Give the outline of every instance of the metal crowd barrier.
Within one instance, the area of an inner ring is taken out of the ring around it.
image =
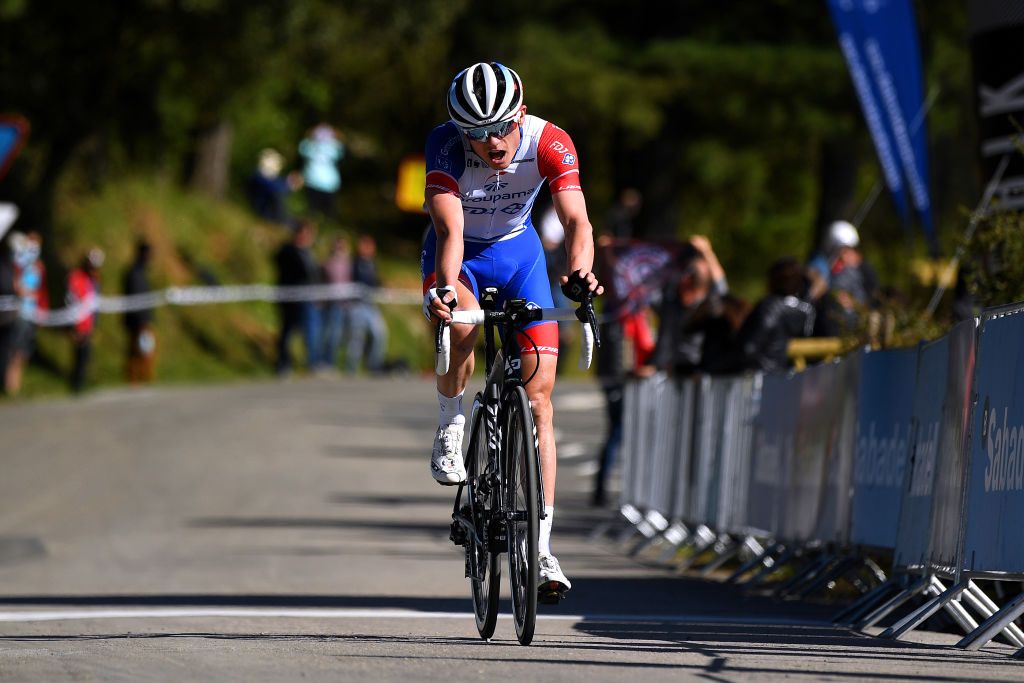
[[[737,565],[726,581],[764,587],[773,577],[777,596],[806,597],[845,581],[864,595],[836,617],[836,623],[863,630],[883,623],[882,637],[900,638],[942,611],[966,632],[959,646],[977,649],[997,636],[1018,648],[1017,656],[1024,658],[1024,633],[1016,622],[1024,613],[1024,592],[1000,607],[980,585],[984,580],[1019,589],[1024,579],[1024,548],[1019,531],[1024,515],[1024,307],[1024,303],[986,310],[979,320],[960,323],[947,336],[913,349],[862,351],[794,373],[675,378],[662,375],[629,381],[625,390],[621,509],[626,525],[617,538],[632,554],[659,552],[657,560],[676,570],[710,573],[733,561]],[[778,573],[784,566],[792,571],[783,581]],[[890,561],[885,571],[877,562],[885,558]]]

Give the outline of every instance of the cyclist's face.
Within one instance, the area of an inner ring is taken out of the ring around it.
[[[510,165],[521,140],[521,123],[526,107],[522,106],[518,115],[517,123],[508,134],[503,137],[498,137],[494,135],[489,136],[486,140],[480,141],[466,137],[475,153],[487,162],[490,167],[495,170],[503,170]]]

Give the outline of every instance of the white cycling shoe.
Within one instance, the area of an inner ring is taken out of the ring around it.
[[[438,428],[434,441],[431,459],[431,473],[434,479],[442,485],[450,486],[464,483],[466,479],[466,472],[462,452],[462,444],[464,432],[464,426],[460,424],[452,424]]]
[[[540,593],[553,593],[558,595],[559,597],[571,588],[571,583],[561,570],[557,559],[552,555],[543,553],[539,555],[539,581],[538,585]]]

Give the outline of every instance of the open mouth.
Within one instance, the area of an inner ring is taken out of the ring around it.
[[[493,150],[488,152],[489,159],[492,161],[498,162],[502,160],[505,155],[505,151],[501,150]]]

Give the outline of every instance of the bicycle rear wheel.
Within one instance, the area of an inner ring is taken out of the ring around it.
[[[491,550],[488,529],[493,511],[497,509],[497,491],[484,479],[488,462],[488,438],[486,420],[478,395],[475,407],[466,464],[467,470],[467,497],[474,526],[479,539],[486,539],[486,545],[478,544],[471,538],[466,541],[466,550],[476,626],[482,639],[490,639],[494,633],[498,611],[500,580],[500,570],[499,553]]]
[[[507,396],[503,461],[506,469],[505,484],[505,507],[508,514],[508,547],[510,579],[514,620],[519,643],[529,645],[534,635],[538,599],[539,468],[535,425],[529,401],[523,387],[515,386]]]

